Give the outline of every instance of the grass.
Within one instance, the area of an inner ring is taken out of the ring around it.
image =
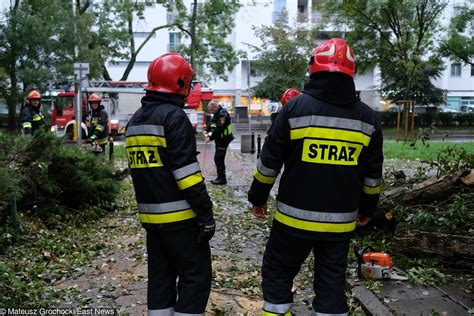
[[[426,161],[436,161],[439,153],[444,149],[455,146],[464,149],[469,155],[474,155],[474,142],[456,143],[441,141],[429,141],[424,144],[420,141],[413,146],[408,142],[384,141],[384,153],[385,159],[419,160]]]
[[[469,154],[474,155],[474,142],[457,143],[442,141],[427,141],[424,146],[422,142],[417,142],[415,146],[411,146],[409,142],[385,140],[384,144],[384,151],[385,159],[417,160],[428,161],[433,161],[437,159],[439,153],[445,148],[454,146],[462,148]],[[114,146],[114,155],[115,159],[126,159],[125,146]]]
[[[469,126],[464,126],[460,127],[437,127],[431,131],[428,127],[423,129],[431,135],[435,135],[444,136],[448,135],[452,136],[459,135],[470,135],[474,134],[474,129]],[[391,139],[395,138],[396,134],[396,127],[386,127],[382,128],[384,137],[386,139]],[[403,127],[399,133],[403,134]],[[419,130],[417,127],[416,129],[418,132]]]

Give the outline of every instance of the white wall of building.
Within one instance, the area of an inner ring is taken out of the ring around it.
[[[292,26],[310,26],[312,15],[318,16],[317,12],[312,12],[311,1],[301,0],[241,0],[242,7],[235,16],[235,28],[228,38],[235,50],[241,50],[247,52],[247,57],[242,59],[232,72],[228,76],[228,81],[217,79],[209,83],[218,95],[246,95],[248,88],[248,59],[255,59],[255,53],[249,48],[248,44],[258,46],[260,43],[254,32],[254,28],[264,25],[270,25],[274,22],[276,11],[285,8],[288,12],[288,24]],[[452,102],[461,104],[461,98],[474,97],[474,76],[471,76],[471,66],[463,66],[459,77],[451,75],[451,62],[446,59],[446,68],[440,78],[434,81],[437,86],[448,91],[448,95]],[[137,62],[128,79],[130,81],[145,81],[147,62],[168,51],[169,35],[170,30],[164,29],[157,32],[155,37],[150,40],[137,58]],[[361,92],[361,98],[375,108],[379,106],[380,98],[376,90],[380,84],[380,72],[377,68],[368,70],[363,74],[358,74],[355,79],[356,89]],[[134,27],[137,32],[147,32],[159,25],[166,23],[167,13],[163,7],[155,4],[145,10],[145,19],[136,21]],[[448,27],[452,14],[455,14],[455,8],[464,0],[455,0],[450,2],[440,21],[443,26]],[[123,62],[118,66],[108,65],[109,72],[115,80],[120,78],[126,66]],[[264,78],[250,76],[250,87]],[[142,40],[136,37],[136,46],[138,47]],[[305,13],[300,12],[303,5]]]

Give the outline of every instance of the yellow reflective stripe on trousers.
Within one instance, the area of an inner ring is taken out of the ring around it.
[[[294,218],[286,215],[277,210],[276,210],[274,218],[281,223],[294,228],[310,231],[319,232],[326,232],[339,233],[350,232],[354,230],[356,225],[356,220],[348,223],[328,223],[307,221]]]
[[[380,193],[381,191],[381,185],[375,187],[365,186],[364,184],[363,188],[363,192],[370,195],[375,195]]]
[[[267,184],[271,184],[275,183],[276,179],[276,177],[271,177],[263,175],[257,168],[255,168],[253,174],[254,176],[259,182]]]
[[[130,136],[126,137],[126,147],[135,146],[156,146],[167,147],[166,140],[164,137],[158,136],[139,135],[135,136]]]
[[[23,128],[32,128],[32,123],[28,122],[24,122],[23,124]]]
[[[194,185],[203,181],[202,175],[201,172],[198,172],[194,174],[177,181],[178,186],[180,190],[184,190]]]
[[[107,144],[108,140],[108,137],[104,137],[106,138],[98,139],[97,141],[99,145],[103,145]]]
[[[196,217],[196,213],[191,209],[169,213],[161,214],[138,214],[139,219],[141,223],[159,224],[175,222],[181,221],[189,219]]]
[[[297,139],[310,138],[321,138],[326,139],[347,141],[352,142],[356,142],[362,144],[367,147],[370,141],[370,137],[366,135],[361,132],[344,130],[332,128],[310,127],[294,129],[290,130],[290,138],[293,140]]]
[[[290,316],[292,315],[290,311],[288,311],[288,312],[284,314],[278,313],[274,313],[266,311],[262,311],[262,316],[282,316],[280,315],[286,316]]]

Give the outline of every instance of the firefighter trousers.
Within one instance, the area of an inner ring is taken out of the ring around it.
[[[216,166],[217,176],[219,179],[223,179],[226,180],[226,175],[225,158],[227,150],[229,143],[225,142],[216,142],[214,161]]]
[[[199,315],[204,313],[210,293],[212,273],[211,266],[210,248],[208,242],[197,243],[199,231],[198,224],[185,229],[172,231],[160,231],[147,229],[148,275],[148,287],[147,298],[149,314],[154,316],[188,314]]]
[[[274,221],[264,255],[262,269],[262,284],[264,299],[263,315],[288,315],[293,301],[293,294],[291,290],[293,285],[293,280],[299,271],[301,266],[312,250],[314,254],[314,279],[313,288],[316,295],[312,303],[314,311],[312,315],[348,315],[348,307],[345,292],[345,273],[347,266],[347,259],[350,239],[337,241],[315,240],[311,238],[302,238],[294,235],[282,224]]]

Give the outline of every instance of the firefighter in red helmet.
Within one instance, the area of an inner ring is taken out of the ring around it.
[[[283,108],[285,106],[287,102],[297,96],[301,95],[301,92],[295,89],[291,88],[289,89],[287,89],[283,94],[280,102]]]
[[[148,69],[148,84],[145,95],[141,101],[142,105],[131,118],[126,128],[126,149],[138,205],[139,219],[147,233],[148,271],[148,305],[149,315],[199,315],[204,313],[210,292],[212,269],[209,242],[215,232],[215,223],[212,210],[212,203],[206,189],[197,159],[195,131],[183,109],[185,100],[189,93],[194,73],[187,61],[177,53],[167,53],[152,61]]]
[[[102,99],[96,94],[94,93],[89,96],[88,100],[91,110],[90,130],[88,142],[91,143],[95,142],[99,145],[102,150],[102,154],[105,155],[105,148],[108,141],[108,115],[101,103]]]
[[[264,145],[254,173],[254,179],[248,195],[255,216],[265,219],[267,212],[267,197],[284,163],[284,171],[279,184],[276,212],[264,255],[262,269],[262,283],[264,300],[263,315],[289,315],[293,299],[292,286],[293,280],[307,256],[313,250],[315,261],[313,315],[348,315],[345,291],[345,273],[350,239],[356,227],[364,225],[369,221],[377,206],[381,186],[383,157],[382,146],[383,141],[380,119],[372,109],[357,98],[353,79],[356,69],[353,50],[343,39],[334,38],[320,44],[312,53],[309,70],[310,77],[301,95],[286,104],[279,114]]]
[[[40,107],[41,109],[40,99],[41,101],[41,94],[36,90],[31,90],[27,95],[27,103],[23,107],[21,111],[22,129],[24,134],[29,134],[33,135],[37,130],[42,129],[47,130],[46,122],[44,116],[41,112]]]
[[[282,95],[280,102],[282,108],[285,106],[288,101],[300,95],[301,93],[299,90],[291,88],[290,88],[286,90]],[[271,118],[271,124],[273,124],[277,117],[279,112],[274,112],[276,113],[272,113]]]

